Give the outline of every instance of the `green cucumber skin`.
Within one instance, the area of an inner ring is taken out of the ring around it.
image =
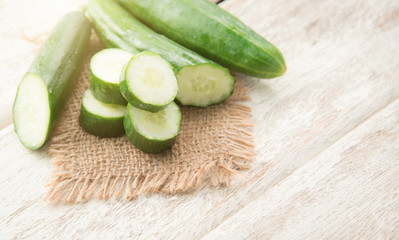
[[[142,151],[146,153],[159,153],[168,149],[175,143],[177,135],[172,138],[165,140],[157,140],[149,139],[134,128],[134,126],[130,116],[129,110],[128,110],[130,106],[131,107],[128,103],[127,111],[126,115],[125,115],[123,123],[126,135],[129,141],[136,147]],[[180,120],[179,125],[180,127],[181,120],[181,116],[180,114]]]
[[[61,18],[46,41],[40,49],[35,58],[28,69],[27,74],[35,74],[40,77],[47,87],[48,93],[50,113],[50,119],[46,135],[47,138],[53,124],[63,107],[65,102],[73,87],[75,77],[81,65],[85,53],[85,49],[88,44],[91,32],[91,23],[85,16],[83,12],[71,12]],[[40,148],[44,143],[39,146],[32,147],[24,146],[32,150]],[[18,133],[16,128],[14,120],[14,129]],[[18,94],[13,102],[18,98]]]
[[[115,26],[109,27],[105,21],[110,17],[106,15],[104,16],[100,15],[104,13],[99,8],[100,12],[97,14],[98,10],[92,9],[96,7],[90,7],[88,11],[93,25],[96,33],[100,40],[106,48],[120,48],[130,52],[133,54],[137,54],[141,52],[131,45],[128,44],[120,35],[118,31],[125,31]]]
[[[40,50],[36,57],[33,61],[28,71],[29,72],[38,74],[42,78],[48,89],[50,101],[50,106],[52,118],[56,118],[61,110],[71,90],[74,83],[75,77],[81,65],[90,36],[91,32],[91,23],[85,16],[83,12],[72,12],[67,14],[62,18]]]
[[[105,118],[101,116],[98,116],[90,112],[82,105],[81,111],[79,119],[79,123],[85,131],[93,135],[104,137],[118,137],[123,135],[125,131],[123,124],[123,117],[119,118]]]
[[[201,63],[213,63],[213,62],[161,35],[156,33],[136,19],[126,10],[113,0],[89,0],[88,8],[88,12],[94,24],[96,31],[107,47],[115,47],[130,51],[133,49],[137,51],[150,51],[158,54],[173,66],[176,75],[182,67],[189,65],[195,65]]]
[[[93,74],[91,70],[90,71],[90,87],[95,98],[105,103],[114,104],[127,105],[127,101],[126,100],[121,94],[120,89],[120,85],[116,83],[114,84],[108,82],[104,82],[102,79],[98,78]]]
[[[214,61],[233,70],[244,73],[251,76],[262,78],[273,78],[283,75],[286,70],[286,66],[285,61],[280,51],[273,45],[235,17],[215,4],[205,0],[117,0],[124,6],[136,17],[156,31]]]

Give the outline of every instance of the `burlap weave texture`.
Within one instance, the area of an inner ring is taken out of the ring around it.
[[[119,198],[133,199],[142,194],[161,192],[171,194],[194,189],[202,184],[205,180],[213,185],[229,185],[232,177],[250,168],[249,164],[254,158],[253,138],[251,133],[253,124],[249,107],[242,105],[241,101],[248,100],[248,95],[244,86],[238,81],[233,95],[224,103],[206,108],[181,107],[183,119],[180,132],[175,143],[171,149],[159,154],[145,154],[130,144],[125,136],[116,138],[101,138],[86,133],[79,125],[78,121],[83,93],[89,86],[89,62],[92,55],[103,48],[96,35],[92,33],[89,52],[85,60],[75,88],[71,95],[52,132],[52,136],[50,140],[50,154],[53,158],[52,162],[56,167],[53,173],[49,191],[46,198],[54,203],[60,202],[80,202],[94,197],[105,200],[112,197]]]

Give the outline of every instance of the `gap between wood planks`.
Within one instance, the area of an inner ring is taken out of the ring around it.
[[[288,177],[297,172],[298,170],[303,168],[318,156],[329,149],[339,141],[351,133],[356,129],[363,125],[385,109],[386,109],[392,104],[396,101],[399,101],[399,97],[396,97],[381,108],[380,109],[375,111],[368,117],[359,122],[356,126],[349,130],[335,141],[330,144],[325,148],[314,155],[307,160],[297,168],[286,176],[280,180],[278,181],[269,188],[266,189],[263,193],[247,202],[245,205],[228,215],[222,221],[215,225],[214,226],[210,231],[200,236],[199,239],[202,239],[212,232],[229,219],[237,215],[247,206],[261,198],[263,194],[264,194],[277,186],[281,183]],[[262,171],[262,173],[260,177],[265,175],[267,171]],[[270,165],[265,168],[270,169]]]
[[[222,2],[227,0],[210,0],[213,2],[217,4],[221,3]]]

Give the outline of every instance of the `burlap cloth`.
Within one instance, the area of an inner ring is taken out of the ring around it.
[[[78,121],[83,93],[89,86],[89,61],[92,55],[103,48],[95,33],[93,33],[90,42],[90,46],[81,71],[78,77],[76,86],[71,95],[52,132],[50,143],[49,153],[53,157],[52,162],[56,167],[52,176],[48,193],[45,198],[53,203],[62,202],[77,203],[94,197],[105,200],[112,197],[119,198],[133,199],[142,194],[159,192],[171,194],[195,189],[205,182],[215,186],[226,186],[230,185],[231,178],[249,169],[249,164],[254,158],[253,138],[251,133],[253,125],[250,108],[239,103],[249,98],[244,86],[238,81],[233,95],[225,103],[205,108],[181,107],[182,116],[181,130],[173,147],[169,150],[160,154],[145,154],[130,144],[125,136],[117,138],[100,138],[86,133],[80,126]]]

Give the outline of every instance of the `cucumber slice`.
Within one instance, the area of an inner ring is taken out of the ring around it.
[[[146,153],[158,153],[170,148],[173,144],[180,129],[181,120],[182,116],[179,107],[173,101],[164,109],[158,112],[154,113],[139,109],[129,104],[127,107],[127,113],[124,119],[124,125],[126,134],[130,142],[136,147]]]
[[[131,105],[141,109],[153,112],[157,112],[163,109],[176,98],[178,90],[178,84],[171,65],[157,54],[145,51],[134,56],[129,62],[121,75],[120,90],[123,95]]]
[[[222,102],[232,95],[234,89],[235,79],[232,77],[227,69],[222,69],[217,65],[208,63],[192,66],[186,66],[181,69],[177,75],[179,92],[176,98],[181,104],[202,107],[204,107]]]
[[[123,119],[126,112],[126,107],[122,105],[114,104],[110,104],[104,103],[96,99],[90,89],[87,89],[84,94],[82,104],[81,112],[79,122],[83,129],[85,129],[87,132],[97,136],[106,137],[115,137],[120,136],[124,134]]]
[[[127,102],[120,92],[119,83],[119,77],[121,73],[123,66],[128,63],[133,56],[133,54],[127,51],[121,49],[112,48],[108,49],[105,49],[95,54],[92,58],[90,64],[90,82],[93,95],[99,100],[105,103],[118,104],[126,105]]]
[[[18,88],[16,97],[13,108],[13,118],[15,130],[22,144],[32,150],[37,149],[43,145],[47,138],[50,125],[50,107],[49,96],[46,84],[43,81],[40,76],[34,73],[27,73],[22,79]]]

